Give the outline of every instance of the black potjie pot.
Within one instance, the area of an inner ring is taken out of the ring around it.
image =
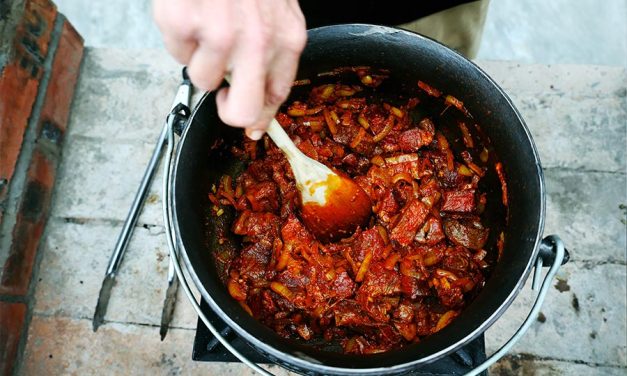
[[[309,30],[307,46],[301,58],[298,79],[315,78],[317,73],[347,66],[367,66],[390,69],[391,74],[388,82],[381,86],[382,96],[423,80],[436,88],[461,100],[489,139],[496,155],[503,165],[508,187],[509,210],[499,207],[501,187],[493,171],[486,176],[488,203],[486,220],[491,230],[489,244],[493,245],[502,230],[505,234],[505,249],[480,293],[449,326],[421,341],[398,350],[372,355],[348,355],[310,346],[294,340],[284,339],[246,313],[230,295],[218,276],[213,256],[219,247],[215,234],[216,228],[233,220],[233,213],[226,213],[218,219],[209,215],[208,188],[224,174],[237,172],[243,168],[242,163],[229,156],[227,146],[242,139],[242,130],[225,126],[218,117],[213,93],[206,94],[189,117],[177,146],[168,178],[171,187],[165,200],[171,214],[167,224],[172,231],[181,261],[188,270],[192,282],[213,310],[240,336],[269,359],[289,369],[308,374],[390,374],[410,371],[460,348],[481,334],[502,315],[522,288],[540,253],[550,258],[553,245],[549,240],[542,241],[545,212],[545,188],[539,156],[527,126],[509,98],[490,77],[474,64],[449,48],[422,36],[397,29],[368,25],[338,25]],[[211,148],[219,139],[223,147]]]

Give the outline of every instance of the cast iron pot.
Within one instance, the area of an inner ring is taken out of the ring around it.
[[[503,228],[505,232],[505,250],[483,289],[470,305],[449,326],[421,341],[398,350],[374,355],[347,355],[318,348],[282,338],[246,313],[229,294],[219,278],[213,257],[219,246],[215,236],[216,228],[223,224],[208,215],[207,189],[226,173],[233,174],[244,167],[228,154],[226,146],[241,139],[243,131],[223,125],[218,117],[213,93],[206,94],[195,108],[183,132],[177,148],[170,179],[172,186],[172,220],[181,258],[189,271],[194,284],[213,310],[232,328],[253,347],[271,360],[287,368],[305,373],[340,374],[381,374],[406,372],[458,349],[485,331],[507,308],[521,289],[531,270],[540,249],[551,246],[541,243],[545,214],[545,195],[542,171],[537,151],[528,129],[507,95],[476,65],[452,50],[434,41],[416,34],[391,28],[356,24],[324,27],[309,31],[307,46],[301,58],[298,79],[315,77],[318,73],[346,66],[369,66],[389,69],[392,73],[388,87],[393,88],[422,80],[442,91],[462,100],[491,143],[503,165],[509,189],[509,211],[493,209],[494,215],[488,219],[493,239]],[[492,187],[488,190],[489,202],[500,202],[500,186],[497,179],[492,179]],[[220,220],[227,221],[232,220],[232,213],[227,212]]]

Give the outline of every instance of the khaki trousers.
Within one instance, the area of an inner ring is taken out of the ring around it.
[[[469,58],[474,58],[479,50],[481,39],[487,12],[489,0],[480,0],[469,3],[460,5],[428,16],[409,23],[398,25],[401,28],[419,33],[434,39],[454,49]]]

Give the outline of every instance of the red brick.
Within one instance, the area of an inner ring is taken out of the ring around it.
[[[26,0],[25,11],[21,22],[16,31],[19,38],[15,37],[16,47],[28,49],[35,57],[40,58],[42,62],[48,52],[50,36],[57,13],[56,7],[54,3],[48,0]]]
[[[69,23],[65,21],[55,56],[38,127],[40,134],[29,168],[27,179],[13,231],[12,244],[7,261],[4,266],[0,283],[0,292],[13,295],[22,295],[27,292],[37,251],[49,210],[51,194],[54,183],[59,153],[51,152],[51,150],[60,148],[64,133],[67,127],[69,113],[83,53],[82,39]]]
[[[56,161],[48,159],[38,147],[33,154],[28,174],[24,192],[22,196],[12,236],[12,242],[7,260],[4,266],[0,283],[0,293],[10,295],[23,295],[27,293],[36,253],[49,211],[50,201],[56,170]]]
[[[5,198],[11,178],[12,178],[21,147],[33,104],[37,95],[40,73],[33,78],[26,69],[19,67],[19,63],[15,62],[6,67],[0,80],[0,90],[3,94],[0,100],[0,178],[4,181],[0,189],[0,202]]]
[[[40,131],[47,123],[54,125],[56,129],[62,132],[66,130],[71,105],[83,55],[83,39],[75,30],[70,23],[66,21],[63,25],[60,41],[53,61],[51,78],[49,82],[46,94],[46,99],[42,110],[39,127]]]
[[[46,57],[54,23],[57,14],[55,5],[47,0],[28,0],[20,23],[16,29],[13,41],[13,49],[8,62],[0,73],[0,129],[0,204],[6,197],[10,181],[13,175],[34,102],[39,88],[39,82],[43,73],[43,63]],[[0,208],[0,222],[3,213]]]
[[[17,355],[26,314],[27,308],[24,303],[9,303],[0,301],[0,376],[11,375]]]

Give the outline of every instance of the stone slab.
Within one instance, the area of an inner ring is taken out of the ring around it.
[[[92,320],[103,277],[116,240],[122,224],[104,221],[70,222],[60,219],[52,219],[49,224],[49,233],[43,248],[44,253],[36,287],[34,313],[48,316],[58,316]],[[137,227],[125,255],[113,288],[104,322],[133,323],[147,326],[152,332],[151,336],[158,338],[162,307],[167,286],[168,256],[163,230],[159,227]],[[181,328],[196,328],[196,317],[191,306],[179,290],[175,312],[171,326]]]
[[[59,375],[63,374],[92,375],[100,374],[133,375],[225,375],[247,376],[255,374],[242,363],[207,363],[193,362],[190,355],[195,331],[180,329],[171,329],[162,343],[157,335],[152,335],[153,328],[137,325],[117,324],[105,325],[94,334],[91,329],[91,321],[61,317],[48,317],[35,315],[30,326],[28,341],[29,345],[25,352],[22,373],[26,375]],[[276,366],[270,366],[268,370],[279,376],[286,376],[288,372]]]
[[[515,375],[554,376],[569,375],[586,376],[599,375],[614,376],[624,376],[627,371],[624,367],[613,367],[583,364],[557,360],[545,359],[540,359],[531,357],[519,356],[508,356],[489,369],[489,375],[496,376],[506,376]]]
[[[626,265],[585,263],[573,262],[562,267],[558,275],[558,281],[554,281],[541,310],[542,315],[512,349],[510,353],[531,355],[536,357],[603,365],[627,366],[627,330],[625,297],[627,293]],[[508,311],[486,332],[486,349],[490,354],[500,347],[518,328],[530,310],[533,296],[530,288],[531,277]]]
[[[626,68],[618,66],[559,64],[555,65],[539,64],[528,64],[512,61],[499,61],[480,60],[476,62],[489,76],[493,78],[510,97],[522,95],[552,94],[566,96],[571,96],[575,98],[616,96],[624,97],[627,86]]]
[[[627,66],[627,45],[624,37],[627,33],[627,26],[624,22],[627,14],[627,3],[621,0],[605,0],[602,5],[594,1],[578,1],[560,0],[554,1],[528,0],[523,2],[515,0],[502,0],[490,2],[479,55],[487,58],[546,63],[577,63],[590,64],[595,63]],[[516,21],[512,22],[512,15],[516,15]]]
[[[535,96],[515,96],[514,102],[524,118],[537,146],[543,167],[549,168],[560,167],[572,169],[619,172],[627,173],[626,155],[627,135],[627,102],[624,97],[613,96],[594,98],[577,98],[570,96],[539,94]]]
[[[627,175],[607,173],[585,173],[576,171],[559,169],[546,169],[545,174],[545,181],[547,192],[547,207],[546,212],[545,235],[556,234],[561,237],[574,260],[613,261],[625,263],[627,250],[626,211],[619,206],[627,203],[626,191],[627,183]]]
[[[100,50],[87,49],[75,103],[73,109],[70,134],[74,136],[81,136],[106,139],[113,143],[122,140],[134,140],[146,143],[153,143],[157,140],[180,79],[180,67],[164,53],[141,52],[145,62],[140,63],[129,53],[107,54]]]
[[[158,48],[163,46],[161,35],[152,18],[151,6],[152,0],[137,0],[130,2],[123,0],[115,0],[92,2],[88,2],[72,0],[56,0],[59,9],[70,18],[81,34],[86,36],[86,44],[95,47],[109,47],[114,46],[129,49]]]
[[[70,134],[74,136],[83,136],[93,138],[102,138],[112,141],[136,141],[154,145],[158,137],[181,79],[182,66],[176,63],[168,54],[161,50],[141,50],[130,53],[123,50],[93,49],[87,48],[82,70],[82,74],[73,111]],[[203,93],[196,92],[192,103],[196,102]]]
[[[171,329],[165,341],[161,342],[151,334],[151,328],[131,324],[127,325],[115,323],[104,326],[96,333],[91,332],[91,321],[64,317],[51,317],[35,314],[29,330],[29,345],[24,356],[23,374],[46,374],[43,370],[54,374],[96,374],[105,369],[109,372],[132,375],[153,372],[157,374],[180,374],[253,375],[251,371],[241,364],[231,363],[206,363],[192,362],[189,355],[194,332],[190,330],[178,329]],[[496,365],[490,368],[490,374],[497,375],[562,375],[566,374],[589,375],[624,375],[624,368],[583,364],[559,360],[541,359],[528,356],[510,355]],[[292,374],[277,367],[271,367],[271,372],[280,375]]]
[[[627,70],[622,67],[523,64],[511,62],[477,61],[478,65],[499,84],[511,99],[525,120],[537,145],[544,167],[580,168],[590,170],[626,172],[627,118]]]
[[[571,352],[573,358],[599,363],[624,361],[625,347],[607,351],[606,346],[617,346],[626,337],[624,319],[625,304],[615,304],[625,293],[625,281],[624,265],[567,264],[560,274],[564,282],[559,287],[568,290],[563,293],[552,289],[542,312],[548,320],[543,324],[536,324],[513,351],[545,356],[562,356]],[[119,227],[106,223],[71,223],[59,219],[51,221],[36,292],[34,312],[38,315],[91,320],[106,263]],[[167,258],[160,229],[139,227],[131,243],[111,298],[104,328],[119,323],[129,323],[146,326],[146,335],[157,338],[161,307],[164,295]],[[527,286],[509,311],[487,334],[488,349],[492,351],[504,338],[506,332],[511,334],[529,308],[530,292]],[[172,327],[195,328],[196,320],[194,312],[180,292]],[[573,310],[573,296],[578,296],[580,313]],[[580,328],[566,337],[571,327]],[[598,337],[593,340],[590,336],[594,331]],[[608,319],[608,323],[602,323],[603,316]],[[554,337],[556,341],[545,341]],[[573,348],[572,343],[580,344]]]
[[[154,148],[154,144],[131,142],[109,142],[104,139],[89,139],[70,136],[61,167],[58,191],[52,215],[56,217],[88,219],[96,218],[122,221],[125,219],[141,180],[147,163]],[[162,224],[162,217],[160,196],[161,186],[161,169],[159,169],[148,195],[139,222],[153,225]]]

